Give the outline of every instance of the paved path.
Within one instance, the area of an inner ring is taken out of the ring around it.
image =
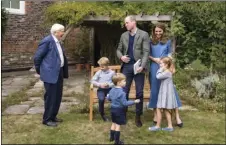
[[[2,96],[3,98],[11,94],[19,91],[30,84],[31,82],[36,80],[37,79],[34,74],[29,74],[27,75],[11,76],[6,77],[2,77]]]
[[[7,95],[9,95],[18,91],[19,91],[28,85],[31,80],[33,80],[31,81],[37,80],[33,87],[32,85],[30,89],[25,92],[29,96],[29,100],[22,102],[19,104],[14,105],[10,106],[4,110],[3,115],[7,115],[12,114],[12,115],[23,114],[36,114],[43,113],[44,109],[43,92],[44,92],[43,83],[39,78],[39,76],[33,72],[34,73],[25,73],[25,76],[20,73],[16,72],[16,76],[12,73],[9,75],[4,74],[5,76],[3,82],[2,88],[3,88],[5,94],[3,98],[7,97]],[[71,69],[70,68],[69,73],[70,74],[69,79],[64,79],[63,97],[59,112],[60,113],[66,112],[70,111],[71,106],[79,104],[80,100],[75,97],[73,97],[73,93],[76,94],[84,94],[85,83],[88,79],[85,72],[75,72],[75,70]],[[31,97],[38,94],[40,96],[36,97]]]
[[[29,96],[28,100],[15,105],[10,106],[3,111],[3,115],[8,115],[13,114],[11,115],[24,114],[38,114],[43,113],[44,109],[43,92],[44,92],[43,83],[40,79],[39,81],[39,76],[34,73],[35,72],[26,71],[24,72],[7,73],[3,74],[2,89],[2,99],[13,93],[15,93],[20,90],[29,85],[31,81],[35,81],[36,79],[36,83],[32,86],[29,87],[31,88],[25,92]],[[83,72],[76,72],[74,68],[69,69],[69,79],[64,79],[63,97],[61,105],[59,112],[61,113],[70,111],[70,108],[74,105],[76,105],[80,103],[80,99],[75,97],[77,96],[72,94],[82,94],[87,93],[89,92],[84,92],[85,87],[87,80],[88,82],[87,73]],[[197,109],[191,106],[187,105],[182,102],[184,106],[179,110],[197,110]],[[147,103],[145,103],[144,108],[147,109]]]

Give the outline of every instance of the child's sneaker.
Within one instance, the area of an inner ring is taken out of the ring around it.
[[[153,126],[148,128],[150,132],[151,131],[158,131],[162,129],[156,126]]]
[[[162,128],[163,131],[167,131],[171,132],[175,129],[171,128],[165,127],[167,128]]]

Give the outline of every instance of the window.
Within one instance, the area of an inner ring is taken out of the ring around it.
[[[13,0],[1,0],[2,7],[4,7],[9,13],[14,14],[25,14],[25,1]]]

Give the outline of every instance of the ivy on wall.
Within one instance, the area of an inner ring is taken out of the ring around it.
[[[7,13],[4,8],[1,8],[1,36],[3,37],[5,33],[6,29],[6,26],[8,18]]]

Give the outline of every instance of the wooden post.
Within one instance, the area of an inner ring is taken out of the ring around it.
[[[90,106],[89,104],[90,109],[89,112],[90,110],[89,115],[89,120],[92,121],[93,119],[93,107],[94,101],[93,97],[94,99],[93,92],[93,85],[91,85],[90,88]],[[90,79],[92,77],[94,73],[93,70],[94,70],[94,66],[91,66],[91,68]]]

